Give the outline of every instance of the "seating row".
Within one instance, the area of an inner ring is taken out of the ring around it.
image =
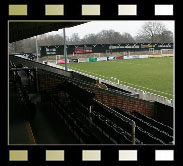
[[[132,144],[132,138],[130,134],[125,131],[121,128],[116,125],[111,121],[107,119],[102,115],[101,114],[94,111],[92,111],[92,119],[93,123],[94,123],[103,130],[101,131],[104,132],[108,134],[110,138],[114,139],[118,144]]]
[[[153,124],[151,124],[145,121],[146,120],[141,118],[134,116],[136,115],[130,114],[128,113],[123,110],[117,108],[113,108],[117,111],[123,115],[129,118],[134,121],[135,121],[136,125],[137,126],[144,130],[145,131],[149,133],[155,137],[163,141],[163,142],[168,144],[169,143],[173,141],[173,137],[169,135],[169,134],[162,130],[161,131],[162,127],[161,129],[157,128],[157,126],[153,126]]]
[[[133,111],[133,114],[137,117],[145,121],[154,126],[162,131],[164,131],[170,135],[171,136],[173,136],[173,129],[172,128],[157,121],[142,114],[136,111]]]
[[[56,97],[52,97],[52,101],[57,108],[57,110],[64,118],[71,127],[74,133],[75,131],[79,137],[80,138],[82,139],[84,143],[89,144],[96,144],[101,142],[95,137],[95,135],[91,132],[89,131],[87,127],[75,113],[77,111],[73,106],[72,104],[72,107],[67,107],[67,108],[62,104],[60,102]]]
[[[169,136],[164,134],[161,137],[164,141],[163,141],[159,138],[162,133],[150,126],[146,125],[146,123],[143,124],[143,122],[134,117],[129,115],[127,113],[121,114],[123,113],[118,110],[118,114],[112,109],[108,109],[100,103],[96,102],[95,103],[93,110],[99,114],[100,114],[99,118],[102,122],[103,120],[104,125],[103,128],[106,124],[106,119],[110,120],[111,122],[121,128],[126,132],[130,134],[131,132],[132,134],[132,127],[130,123],[126,121],[118,115],[122,115],[127,118],[136,122],[137,122],[135,130],[135,137],[143,144],[163,144],[168,142],[168,143],[172,140],[170,136],[170,139]],[[154,132],[156,135],[158,137],[156,137],[152,134]],[[154,129],[154,131],[152,132],[150,129]],[[100,125],[101,126],[102,126],[101,122]],[[114,125],[112,126],[114,129]],[[107,128],[104,129],[107,130]],[[167,142],[165,142],[166,139]],[[163,138],[164,137],[166,138]]]

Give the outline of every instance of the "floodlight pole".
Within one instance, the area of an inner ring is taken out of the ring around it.
[[[38,57],[38,46],[37,35],[36,38],[36,52],[37,62],[39,62]]]
[[[65,70],[68,71],[67,66],[67,54],[66,41],[65,28],[63,28],[64,42],[64,50],[65,64]]]

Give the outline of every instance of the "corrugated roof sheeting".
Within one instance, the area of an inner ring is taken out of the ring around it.
[[[23,22],[25,21],[19,22],[15,22],[15,21],[13,22],[9,22],[9,43],[10,43],[21,40],[32,37],[34,36],[43,34],[48,32],[55,31],[59,30],[59,29],[71,27],[85,23],[87,22],[82,21],[74,22],[70,21],[60,22],[41,22],[43,21],[37,22]]]

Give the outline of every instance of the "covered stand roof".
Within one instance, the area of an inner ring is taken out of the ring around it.
[[[15,42],[21,40],[32,37],[34,36],[43,34],[48,32],[55,31],[56,31],[63,28],[71,27],[85,23],[87,22],[81,21],[55,21],[57,22],[53,21],[10,21],[9,24],[9,43]]]

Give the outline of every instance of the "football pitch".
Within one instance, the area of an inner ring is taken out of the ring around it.
[[[173,99],[173,72],[174,74],[173,67],[173,58],[171,57],[166,57],[161,58],[152,58],[140,59],[122,60],[106,61],[94,62],[70,63],[68,64],[68,68],[84,73],[97,77],[107,80],[111,80],[111,82],[114,77],[115,79],[120,81],[120,85],[121,84],[135,88],[166,97],[169,99]],[[113,77],[112,79],[110,78]]]

